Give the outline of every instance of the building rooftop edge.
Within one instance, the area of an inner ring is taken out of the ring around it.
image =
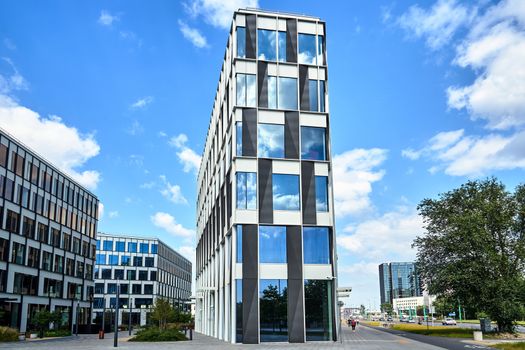
[[[301,13],[287,12],[273,10],[258,8],[247,7],[245,8],[240,8],[236,11],[234,12],[243,13],[256,13],[274,15],[278,15],[301,18],[310,19],[321,21],[320,17],[305,14]]]

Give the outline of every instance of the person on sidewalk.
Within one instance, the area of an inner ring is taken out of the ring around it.
[[[352,319],[351,323],[352,331],[355,332],[355,330],[357,323],[355,319]]]

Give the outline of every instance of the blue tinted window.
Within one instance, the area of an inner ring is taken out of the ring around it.
[[[243,333],[242,329],[243,325],[242,314],[242,279],[236,279],[236,341],[237,343],[241,343],[243,339]]]
[[[135,257],[137,256],[133,257],[133,266],[140,266],[144,265],[142,263],[143,260],[142,257]]]
[[[151,247],[151,253],[153,254],[157,254],[158,250],[158,244],[152,244]]]
[[[241,58],[245,58],[246,56],[246,36],[245,27],[238,27],[236,28],[237,34],[237,57]]]
[[[96,250],[100,250],[100,240],[97,240],[96,243]]]
[[[273,174],[272,177],[273,205],[273,210],[300,210],[299,197],[299,175],[279,174]]]
[[[298,38],[298,63],[303,64],[309,64],[316,65],[316,36],[309,34],[303,34],[299,33]]]
[[[238,156],[242,156],[242,122],[237,122],[236,125],[236,155]]]
[[[121,265],[125,266],[129,266],[130,264],[130,256],[128,256],[122,255],[121,258]]]
[[[100,265],[105,264],[106,264],[106,255],[104,254],[96,254],[96,264]]]
[[[237,251],[236,249],[237,255],[236,262],[238,263],[242,263],[242,225],[237,225],[236,229],[237,235]]]
[[[317,80],[309,80],[309,101],[310,103],[309,110],[317,112],[318,110],[318,101]]]
[[[140,243],[140,252],[143,253],[149,253],[149,244],[147,243]]]
[[[263,342],[288,341],[287,313],[287,280],[269,280],[261,279],[259,284],[260,326],[260,341]]]
[[[268,158],[284,158],[284,125],[270,124],[258,124],[258,156]]]
[[[268,76],[268,108],[271,109],[276,109],[277,107],[277,77],[273,76]]]
[[[109,264],[112,265],[118,265],[118,255],[109,255]]]
[[[297,97],[297,78],[278,77],[278,108],[281,109],[297,110],[297,104],[298,106]]]
[[[324,47],[323,41],[324,43],[324,37],[320,35],[318,37],[317,60],[317,64],[320,65],[324,65],[324,54],[323,45]]]
[[[105,240],[103,244],[103,246],[104,250],[108,251],[112,251],[113,249],[113,241],[111,240]]]
[[[128,245],[128,252],[137,252],[137,243],[135,243],[129,242]]]
[[[328,211],[328,177],[324,176],[315,176],[315,180],[316,202],[316,210],[322,212]]]
[[[318,160],[326,160],[326,149],[325,130],[324,128],[310,127],[301,127],[301,159]]]
[[[280,31],[278,33],[278,61],[282,62],[286,62],[287,58],[286,53],[286,32]]]
[[[276,32],[274,31],[262,29],[258,29],[258,35],[257,39],[258,49],[258,59],[272,61],[276,61]]]
[[[286,254],[286,226],[259,226],[259,263],[287,263]]]
[[[330,264],[329,236],[329,232],[328,228],[324,227],[303,227],[304,261],[305,264]]]
[[[320,80],[319,83],[320,88],[320,92],[319,97],[320,97],[319,104],[319,111],[321,112],[325,112],[325,82],[324,80]]]
[[[239,73],[236,77],[236,97],[237,105],[241,106],[252,107],[256,107],[256,83],[255,74],[243,74]]]
[[[125,242],[116,242],[116,251],[119,252],[124,252],[125,250]]]
[[[236,189],[237,193],[237,209],[244,209],[255,210],[257,207],[256,203],[257,199],[256,190],[257,183],[256,178],[256,173],[238,172],[237,175],[237,185]]]

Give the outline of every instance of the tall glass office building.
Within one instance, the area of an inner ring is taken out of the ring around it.
[[[196,331],[234,343],[329,341],[337,339],[335,287],[336,263],[329,122],[325,24],[319,18],[249,9],[243,9],[234,13],[198,177],[196,272]]]
[[[410,297],[423,296],[416,264],[412,262],[393,262],[391,263],[384,263],[379,265],[380,297],[382,303],[388,303],[392,304],[393,299]]]

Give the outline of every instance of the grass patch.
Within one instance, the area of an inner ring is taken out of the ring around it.
[[[160,330],[159,328],[155,328],[151,328],[143,329],[137,333],[135,337],[128,340],[131,341],[155,342],[164,341],[183,341],[187,340],[184,334],[179,331],[180,330],[172,329]]]
[[[7,342],[18,341],[19,333],[17,330],[9,327],[0,326],[0,342]]]
[[[493,347],[498,349],[507,350],[525,350],[525,342],[519,342],[515,343],[502,343],[491,345]]]
[[[363,323],[370,326],[379,327],[381,324],[381,322],[375,321],[360,321]]]
[[[436,336],[442,337],[461,338],[473,338],[473,329],[465,328],[460,328],[449,326],[432,326],[427,329],[427,325],[409,324],[395,324],[392,329],[418,334]]]
[[[71,331],[67,329],[59,329],[55,330],[48,330],[44,332],[44,337],[60,337],[71,336]]]

